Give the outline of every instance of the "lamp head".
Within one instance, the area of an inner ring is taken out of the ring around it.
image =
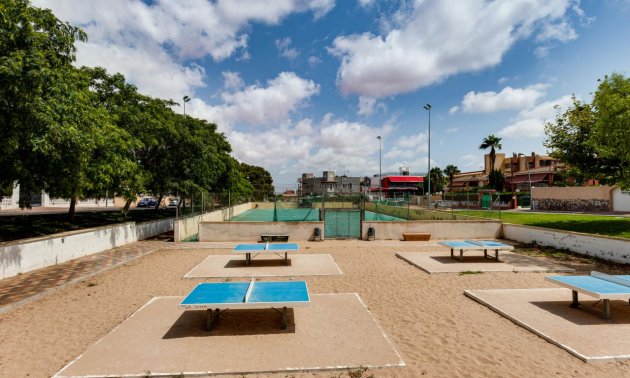
[[[191,100],[189,96],[184,96],[183,99],[184,102],[189,102]]]
[[[376,139],[381,140],[381,136],[380,135],[376,137],[378,138]]]
[[[427,104],[423,106],[426,110],[430,110],[432,106],[431,105],[427,103]]]

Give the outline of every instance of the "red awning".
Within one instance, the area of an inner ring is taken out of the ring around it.
[[[507,182],[511,184],[515,184],[526,183],[530,182],[530,176],[528,175],[519,175],[521,176],[510,177],[506,179]],[[537,174],[532,174],[531,177],[531,183],[547,181],[547,177],[548,173],[539,173]]]
[[[418,183],[423,181],[423,177],[417,176],[388,176],[383,178],[383,180],[387,180],[391,182],[414,182]]]

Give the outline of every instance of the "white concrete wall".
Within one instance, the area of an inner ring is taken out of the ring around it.
[[[151,221],[140,223],[136,223],[136,232],[138,240],[143,240],[151,237],[157,235],[174,230],[173,227],[174,218],[162,219],[164,220]]]
[[[199,231],[198,225],[201,220],[202,215],[198,215],[180,219],[174,220],[173,224],[174,236],[174,241],[177,242],[182,241],[191,237],[198,233]]]
[[[0,209],[15,209],[19,208],[19,184],[16,184],[13,189],[12,194],[9,196],[0,197]]]
[[[612,193],[613,207],[613,211],[621,211],[630,212],[630,190],[623,191],[619,188],[615,188]]]
[[[118,247],[168,231],[172,228],[173,218],[141,223],[129,222],[101,227],[55,234],[47,236],[10,242],[0,245],[0,279],[14,276],[23,273],[61,263],[77,258]]]
[[[469,221],[455,220],[453,221],[401,221],[397,222],[379,221],[364,221],[362,224],[362,239],[367,240],[368,227],[375,227],[375,240],[402,240],[402,234],[409,232],[427,233],[431,234],[431,240],[454,239],[481,238],[487,238],[492,239],[502,237],[502,223],[499,221]]]
[[[314,236],[314,230],[317,226],[324,233],[324,222],[242,222],[203,222],[199,223],[199,242],[234,241],[248,241],[255,242],[260,240],[260,236],[264,234],[272,234],[289,235],[289,241],[299,241],[312,240]]]
[[[611,261],[626,263],[630,263],[630,240],[626,239],[601,236],[565,231],[547,229],[538,227],[509,224],[507,223],[503,225],[503,233],[505,238],[527,244],[534,243],[559,249],[571,251],[577,253],[596,257]]]
[[[115,207],[113,196],[109,198],[91,198],[79,199],[76,204],[76,207]],[[52,198],[47,194],[45,192],[42,196],[42,207],[62,207],[69,208],[71,200],[62,198]]]

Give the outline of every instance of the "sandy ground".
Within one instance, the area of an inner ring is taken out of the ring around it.
[[[546,273],[519,273],[503,272],[468,275],[448,274],[430,275],[396,257],[397,251],[436,251],[435,243],[386,241],[326,241],[300,244],[305,253],[330,253],[344,274],[340,276],[305,277],[311,293],[358,293],[397,349],[407,366],[367,371],[362,375],[379,377],[458,376],[484,377],[491,376],[512,377],[535,376],[627,376],[630,362],[583,363],[578,359],[463,295],[464,289],[555,287],[543,281]],[[213,280],[185,279],[183,275],[211,254],[226,254],[227,249],[188,249],[159,251],[93,277],[87,281],[63,288],[53,294],[0,315],[0,377],[42,377],[54,374],[155,296],[184,296],[199,282]],[[608,270],[605,265],[570,260],[565,263],[579,271]],[[278,377],[347,377],[344,371],[299,374],[277,374]]]

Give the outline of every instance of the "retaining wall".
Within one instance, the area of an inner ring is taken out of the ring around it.
[[[565,211],[608,211],[612,210],[612,197],[611,193],[614,188],[607,186],[589,186],[587,187],[536,187],[532,188],[532,195],[533,201],[537,202],[537,209],[542,210]]]
[[[506,223],[503,226],[503,234],[506,239],[512,240],[527,244],[534,243],[539,245],[546,246],[601,258],[606,260],[624,263],[630,263],[630,240],[621,238],[617,238],[566,231],[554,230],[531,226],[517,225]]]
[[[369,227],[375,227],[375,240],[402,240],[402,234],[409,232],[427,233],[431,234],[431,240],[452,239],[482,238],[493,239],[502,237],[502,223],[499,221],[467,221],[455,220],[453,221],[397,221],[393,222],[383,221],[364,221],[362,224],[362,239],[367,240],[367,232]]]
[[[130,222],[62,233],[10,242],[0,245],[0,279],[61,263],[77,258],[115,248],[165,232],[172,230],[173,224],[173,219],[162,220],[140,223]]]
[[[320,228],[323,235],[324,229],[324,222],[318,221],[286,222],[199,222],[199,242],[242,241],[247,241],[254,242],[259,241],[262,234],[270,234],[289,235],[289,241],[300,241],[313,240],[315,228]]]
[[[613,202],[613,210],[623,212],[630,212],[630,190],[622,190],[616,187],[612,194]]]

